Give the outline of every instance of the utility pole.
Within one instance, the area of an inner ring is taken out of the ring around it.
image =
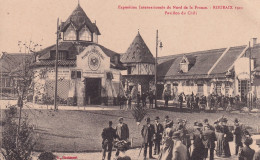
[[[57,85],[58,77],[58,50],[59,34],[59,17],[57,20],[57,30],[56,35],[57,33],[56,45],[56,49],[55,64],[55,86],[54,101],[54,110],[58,110],[57,103],[57,87],[58,83]]]
[[[252,107],[252,91],[251,93],[252,89],[251,76],[251,45],[249,40],[249,108],[251,111]]]
[[[158,29],[156,32],[156,51],[155,66],[155,108],[157,108],[157,63],[158,49]]]

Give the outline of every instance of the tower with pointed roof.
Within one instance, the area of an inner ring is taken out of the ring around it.
[[[96,24],[96,22],[94,23],[93,24],[86,14],[79,4],[78,4],[74,11],[72,13],[65,22],[62,22],[60,26],[60,29],[63,34],[63,40],[66,41],[86,41],[98,43],[98,36],[101,35],[101,34]]]
[[[127,74],[123,76],[125,78],[126,82],[126,87],[129,92],[131,92],[132,88],[135,87],[140,89],[137,89],[141,92],[145,92],[149,91],[149,83],[152,82],[154,77],[155,59],[152,54],[142,37],[139,31],[138,32],[132,43],[130,45],[126,52],[121,56],[121,61],[123,64],[127,69]]]

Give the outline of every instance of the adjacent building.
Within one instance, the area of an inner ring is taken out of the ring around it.
[[[233,96],[239,95],[243,101],[247,96],[251,86],[253,94],[258,98],[260,98],[259,82],[260,52],[260,44],[256,44],[256,38],[254,40],[252,48],[247,45],[224,48],[202,51],[168,56],[159,58],[158,73],[160,84],[158,84],[158,88],[159,95],[166,91],[170,92],[172,96],[176,98],[180,93],[188,94],[203,95],[207,96],[212,93],[220,95]],[[251,66],[251,73],[250,70],[250,64]]]
[[[121,61],[126,68],[127,69],[127,73],[123,75],[123,79],[125,87],[125,90],[129,93],[136,94],[138,90],[140,93],[149,91],[154,83],[155,59],[143,39],[141,35],[138,30],[138,32],[136,36],[125,53],[121,55]]]

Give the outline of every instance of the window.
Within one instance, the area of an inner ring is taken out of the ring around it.
[[[1,78],[1,82],[0,83],[2,87],[6,87],[6,79],[5,78]]]
[[[77,71],[77,78],[81,78],[81,71]]]
[[[221,90],[222,84],[221,83],[217,83],[216,86],[216,91],[218,95],[221,94]]]
[[[64,33],[64,40],[76,40],[76,32],[74,28],[72,28],[74,27],[70,25]]]
[[[197,84],[198,89],[198,93],[201,95],[203,95],[204,91],[203,88],[203,84]]]
[[[127,74],[130,75],[131,73],[131,67],[128,67],[127,70]]]
[[[58,60],[66,60],[67,58],[67,53],[65,52],[59,52],[58,55]]]
[[[87,27],[86,26],[82,28],[79,33],[79,40],[82,40],[91,41],[91,33]]]
[[[81,71],[73,70],[71,72],[71,79],[81,79]]]

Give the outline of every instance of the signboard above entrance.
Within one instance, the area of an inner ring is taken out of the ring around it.
[[[103,74],[106,72],[104,71],[110,70],[110,57],[107,56],[100,47],[94,44],[92,45],[90,45],[83,50],[77,57],[77,62],[76,64],[78,69],[84,70],[83,71],[83,76],[89,73],[89,74],[93,75],[94,74]]]

